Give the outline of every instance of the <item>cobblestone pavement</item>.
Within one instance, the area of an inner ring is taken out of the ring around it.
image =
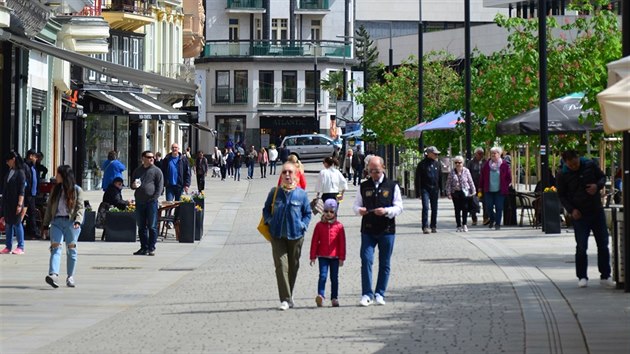
[[[48,262],[47,242],[28,241],[25,256],[0,256],[0,353],[189,353],[226,352],[445,353],[628,353],[630,349],[630,296],[618,290],[605,289],[596,284],[577,290],[572,261],[574,245],[571,232],[551,236],[530,228],[506,227],[500,231],[490,231],[478,225],[468,233],[455,233],[451,202],[441,199],[437,234],[419,234],[420,201],[406,198],[404,212],[397,220],[397,234],[386,306],[357,307],[360,296],[359,220],[350,209],[357,189],[353,186],[340,208],[340,220],[345,224],[348,242],[348,259],[340,271],[340,308],[315,307],[318,269],[308,265],[308,248],[315,218],[311,223],[303,251],[295,294],[296,308],[283,312],[276,309],[279,304],[270,246],[255,230],[264,199],[277,177],[247,181],[208,179],[204,239],[196,244],[179,244],[170,239],[159,243],[156,257],[133,257],[137,244],[81,243],[76,288],[51,289],[43,281]],[[597,280],[594,256],[591,260],[591,278]],[[309,185],[314,186],[314,175],[308,174]],[[94,194],[92,204],[98,205],[99,194]]]

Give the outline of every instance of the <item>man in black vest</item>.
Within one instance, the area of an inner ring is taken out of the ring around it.
[[[367,167],[370,178],[360,184],[360,192],[357,196],[353,208],[355,214],[362,216],[361,229],[361,261],[362,297],[359,303],[362,306],[368,306],[375,302],[380,305],[385,305],[384,297],[388,281],[390,269],[390,261],[393,249],[395,237],[395,217],[403,211],[401,192],[397,182],[386,178],[384,174],[384,163],[382,157],[374,155],[370,160]],[[372,290],[372,269],[375,247],[379,248],[379,271],[375,290]]]

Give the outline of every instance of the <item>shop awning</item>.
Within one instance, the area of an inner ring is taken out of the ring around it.
[[[86,91],[87,94],[102,101],[109,103],[121,109],[126,112],[131,116],[143,120],[179,120],[187,116],[187,112],[181,111],[162,103],[151,97],[142,93],[126,92],[102,91]]]
[[[197,88],[196,84],[169,78],[156,74],[135,69],[101,60],[53,46],[48,44],[10,33],[5,30],[0,29],[0,39],[9,41],[17,45],[33,50],[37,50],[74,64],[97,72],[103,74],[119,78],[123,78],[140,85],[150,85],[166,92],[181,93],[195,96]]]

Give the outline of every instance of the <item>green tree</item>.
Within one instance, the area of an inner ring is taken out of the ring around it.
[[[417,106],[418,90],[418,81],[417,58],[411,57],[392,73],[385,74],[383,83],[376,83],[370,86],[368,92],[362,92],[357,96],[357,100],[364,105],[363,123],[366,128],[371,130],[377,135],[379,143],[410,147],[417,146],[417,140],[404,138],[404,130],[417,124],[418,110]],[[449,64],[454,58],[444,53],[432,53],[424,57],[424,86],[425,94],[424,115],[430,120],[447,111],[459,109],[463,92],[459,75]],[[438,138],[443,132],[434,134],[430,144],[442,139]]]
[[[365,70],[365,82],[369,85],[377,81],[380,73],[381,67],[378,62],[379,52],[364,25],[361,25],[356,31],[354,41],[356,58],[360,63],[360,67],[354,69],[357,70]]]
[[[344,86],[343,77],[343,71],[330,71],[326,79],[322,79],[320,83],[321,88],[327,91],[336,97],[337,101],[343,99],[343,90]]]

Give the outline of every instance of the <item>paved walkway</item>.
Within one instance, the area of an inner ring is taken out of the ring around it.
[[[595,281],[587,288],[578,290],[574,273],[572,232],[549,236],[531,228],[505,227],[499,232],[477,226],[468,233],[455,233],[452,203],[441,199],[437,234],[419,234],[420,201],[406,198],[404,212],[397,220],[397,235],[386,306],[357,307],[360,294],[359,219],[350,212],[356,189],[350,190],[340,208],[340,220],[345,224],[348,237],[348,258],[340,273],[340,308],[315,308],[318,268],[308,266],[308,248],[315,219],[311,221],[296,287],[296,308],[285,312],[275,310],[279,304],[269,244],[255,230],[265,196],[276,179],[208,181],[204,239],[194,244],[180,244],[170,239],[158,244],[156,257],[131,256],[138,244],[97,242],[80,244],[76,288],[51,289],[44,281],[48,259],[47,241],[27,241],[24,256],[4,255],[0,258],[0,353],[198,353],[217,352],[478,353],[630,353],[630,294],[603,288]],[[592,279],[598,279],[592,241],[589,271]],[[101,193],[89,193],[92,206],[98,205]],[[308,175],[310,186],[314,185],[314,175]]]

